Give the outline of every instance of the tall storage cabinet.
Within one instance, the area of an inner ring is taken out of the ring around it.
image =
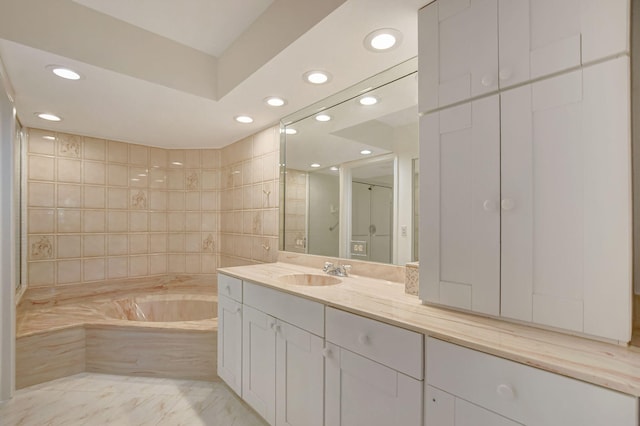
[[[422,213],[420,298],[424,301],[560,328],[624,342],[629,341],[631,333],[631,207],[630,98],[628,43],[629,1],[569,0],[565,2],[486,0],[438,0],[420,11],[421,192]]]

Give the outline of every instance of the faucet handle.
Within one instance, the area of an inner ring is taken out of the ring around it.
[[[335,265],[332,264],[334,263],[329,262],[325,262],[322,270],[325,272],[326,272]]]
[[[353,265],[345,264],[341,266],[344,271],[344,275],[346,276],[350,273],[352,266]]]

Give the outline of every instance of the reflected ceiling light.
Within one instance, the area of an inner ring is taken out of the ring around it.
[[[233,118],[239,123],[248,124],[253,122],[253,118],[249,117],[251,116],[244,115],[240,115]]]
[[[331,120],[331,116],[330,116],[326,114],[319,114],[315,116],[315,118],[316,120],[322,122],[326,122]]]
[[[50,136],[49,135],[41,137],[46,140],[52,140],[52,141],[56,139],[54,136]]]
[[[322,166],[321,165],[317,163],[314,163],[310,164],[310,167],[314,168],[318,168]]]
[[[364,155],[368,155],[372,154],[372,151],[368,149],[363,149],[365,150],[360,151],[360,154]]]
[[[71,80],[79,80],[83,77],[81,74],[69,68],[56,65],[48,65],[46,68],[52,72],[57,76],[64,79]]]
[[[328,72],[324,71],[316,70],[306,72],[303,76],[306,81],[312,84],[322,84],[326,83],[330,80],[331,76]]]
[[[269,106],[278,107],[282,106],[286,104],[286,100],[282,98],[273,96],[272,97],[268,97],[264,99],[264,102],[268,104]]]
[[[379,29],[372,32],[367,35],[364,40],[364,46],[369,50],[376,52],[388,51],[399,46],[402,39],[402,33],[396,29],[388,28]]]
[[[333,171],[337,171],[340,169],[336,166],[333,166],[329,168],[331,169],[329,170]]]
[[[44,120],[56,122],[58,122],[62,120],[62,118],[56,115],[49,113],[35,113],[36,116]]]
[[[366,96],[359,99],[359,103],[364,106],[369,106],[374,105],[378,103],[378,99],[376,97],[372,96]]]
[[[184,164],[182,162],[174,161],[170,164],[174,165],[181,166]]]
[[[285,130],[285,134],[290,135],[294,135],[298,133],[296,129],[292,128],[286,128]]]

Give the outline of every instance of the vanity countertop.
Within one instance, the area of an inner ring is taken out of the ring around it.
[[[353,275],[341,279],[341,283],[328,286],[308,286],[283,283],[278,277],[293,274],[323,274],[319,269],[288,263],[279,262],[270,264],[219,268],[219,272],[309,299],[363,316],[395,325],[467,347],[549,371],[578,379],[640,397],[640,348],[617,345],[480,316],[422,304],[416,296],[405,294],[403,283],[394,282]]]

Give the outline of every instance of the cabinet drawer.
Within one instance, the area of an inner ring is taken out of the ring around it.
[[[426,355],[426,378],[429,385],[449,393],[520,423],[531,425],[574,425],[589,426],[610,425],[629,426],[638,424],[638,403],[635,397],[576,380],[428,337]]]
[[[423,379],[423,335],[418,333],[328,307],[326,313],[326,340],[415,378],[419,380]]]
[[[237,301],[242,302],[242,280],[226,275],[222,274],[218,274],[218,294],[223,295]]]
[[[243,296],[244,304],[251,306],[261,311],[312,333],[320,337],[324,337],[324,305],[313,301],[288,294],[283,292],[244,281]]]

